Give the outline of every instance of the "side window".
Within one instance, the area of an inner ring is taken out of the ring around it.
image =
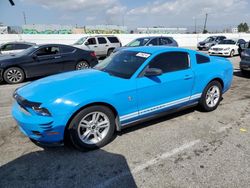
[[[196,60],[197,64],[201,64],[208,63],[210,62],[210,58],[206,56],[198,54],[196,54]]]
[[[60,53],[59,52],[59,47],[53,46],[51,47],[46,47],[39,49],[36,53],[37,56],[53,55]]]
[[[101,44],[106,44],[107,42],[105,38],[103,37],[98,37],[97,40],[98,38],[98,43]]]
[[[188,53],[184,52],[166,52],[168,53],[163,53],[159,55],[152,60],[149,65],[149,68],[157,68],[162,70],[163,72],[163,73],[176,71],[188,69],[189,67],[189,57]]]
[[[238,42],[239,44],[243,44],[246,43],[243,39],[239,39]]]
[[[95,45],[96,43],[96,39],[94,38],[89,38],[88,41],[89,45]]]
[[[16,44],[15,47],[16,50],[20,50],[29,48],[30,46],[31,48],[31,45],[23,44]]]
[[[154,46],[158,45],[158,38],[155,38],[150,41],[149,42],[147,45],[150,46]]]
[[[115,37],[107,37],[110,43],[119,43],[119,40]]]
[[[159,38],[159,45],[167,45],[172,43],[172,41],[168,38]]]
[[[75,48],[68,46],[63,46],[62,48],[61,46],[62,53],[70,53],[74,51],[75,49]]]
[[[4,45],[1,49],[1,51],[7,51],[14,50],[14,44],[8,44]]]

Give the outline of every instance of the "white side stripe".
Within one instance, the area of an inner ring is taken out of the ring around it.
[[[131,113],[120,117],[121,122],[122,121],[134,118],[135,117],[146,114],[163,109],[169,107],[177,105],[182,103],[187,102],[190,100],[192,100],[200,98],[202,94],[196,94],[189,97],[188,97],[174,101],[159,105],[142,110],[138,112]]]

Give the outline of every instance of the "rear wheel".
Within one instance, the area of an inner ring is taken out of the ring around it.
[[[114,49],[109,49],[107,53],[107,57],[111,55],[113,53]]]
[[[102,147],[111,141],[113,137],[115,129],[115,117],[112,111],[108,107],[102,106],[91,106],[84,109],[77,114],[72,120],[69,126],[69,133],[71,141],[75,147],[81,150],[84,150],[89,149],[87,150],[96,149]]]
[[[78,62],[75,68],[77,70],[87,69],[90,68],[90,64],[89,66],[88,62],[84,61],[79,61],[81,62]]]
[[[202,109],[203,110],[209,112],[215,110],[218,106],[221,100],[222,96],[222,87],[219,81],[213,81],[209,83],[204,90],[200,101],[200,106]]]
[[[22,69],[21,69],[17,67],[10,67],[12,68],[8,68],[7,71],[6,69],[3,76],[5,81],[10,84],[15,84],[23,82],[24,78],[25,80],[25,75]]]

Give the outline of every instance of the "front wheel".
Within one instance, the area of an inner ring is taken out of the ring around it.
[[[215,110],[218,106],[221,100],[222,96],[222,87],[219,81],[213,81],[209,83],[204,90],[200,101],[200,106],[202,109],[203,110],[209,112]]]
[[[21,69],[17,67],[13,67],[9,68],[5,71],[3,76],[5,81],[10,84],[15,84],[23,82],[24,78],[25,80],[25,75],[22,69]]]
[[[108,107],[102,106],[91,106],[84,109],[77,114],[72,120],[69,126],[69,131],[70,139],[73,144],[76,148],[80,150],[83,150],[88,149],[86,150],[96,149],[102,147],[111,141],[113,137],[115,129],[115,117],[112,111]]]
[[[234,57],[235,51],[233,49],[230,53],[230,57]]]

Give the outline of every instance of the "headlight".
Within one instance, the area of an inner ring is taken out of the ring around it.
[[[49,113],[48,109],[38,106],[33,106],[32,108],[36,114],[37,113],[38,115],[45,116],[51,116],[50,111]]]
[[[222,50],[227,51],[231,49],[229,48],[226,48]]]

